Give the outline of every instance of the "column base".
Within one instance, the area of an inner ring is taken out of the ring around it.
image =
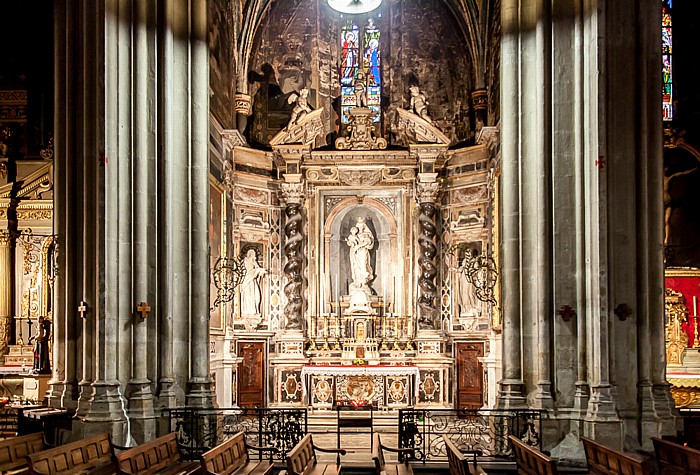
[[[126,412],[123,404],[123,400],[119,391],[119,383],[115,381],[97,381],[88,385],[92,387],[92,397],[87,399],[86,384],[81,383],[83,390],[81,394],[82,406],[84,413],[78,420],[82,423],[82,436],[87,437],[104,432],[109,432],[114,442],[119,445],[124,445],[128,437]]]
[[[139,444],[152,439],[157,435],[156,428],[156,415],[154,409],[155,398],[151,390],[151,384],[149,380],[131,380],[128,384],[126,392],[127,402],[127,413],[130,421],[129,428],[130,436],[136,444]]]
[[[503,380],[498,383],[500,387],[496,407],[498,409],[503,409],[507,410],[512,409],[527,409],[527,403],[525,398],[522,393],[523,387],[523,380],[512,380]]]

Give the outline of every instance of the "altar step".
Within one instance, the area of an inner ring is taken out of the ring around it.
[[[314,434],[332,433],[336,435],[337,429],[337,412],[330,410],[326,411],[316,410],[307,414],[308,431]],[[374,431],[383,434],[398,434],[398,411],[392,411],[384,412],[380,411],[374,411],[373,422]],[[343,428],[343,432],[352,432],[356,429],[351,429]]]

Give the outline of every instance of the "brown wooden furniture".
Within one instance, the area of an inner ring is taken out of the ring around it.
[[[116,474],[116,468],[112,461],[112,450],[108,433],[103,433],[98,435],[90,437],[50,449],[41,451],[27,456],[30,473],[47,475],[62,474]]]
[[[674,442],[652,437],[656,458],[659,468],[659,475],[700,475],[700,451]]]
[[[557,475],[558,473],[555,462],[539,451],[526,444],[516,437],[510,434],[509,439],[512,444],[514,449],[518,473],[522,475]]]
[[[486,472],[480,467],[478,467],[476,458],[480,453],[475,451],[470,453],[473,457],[473,462],[471,465],[465,455],[447,436],[443,435],[442,437],[446,448],[449,464],[450,475],[486,475]]]
[[[651,464],[649,460],[640,458],[634,455],[614,450],[586,437],[581,437],[584,446],[590,474],[595,475],[599,474],[604,475],[621,474],[626,475],[646,475],[650,474]]]
[[[201,462],[183,461],[175,432],[166,435],[124,451],[116,456],[117,464],[120,474],[141,475],[148,475],[157,473],[161,475],[180,475],[201,473]]]
[[[375,475],[413,475],[412,467],[408,463],[408,457],[405,458],[406,462],[404,463],[393,463],[387,464],[385,461],[383,452],[384,450],[400,454],[412,454],[415,450],[411,448],[404,448],[402,449],[386,446],[381,443],[380,435],[377,433],[373,433],[372,452],[372,458],[374,462],[375,470]]]
[[[42,451],[46,448],[43,439],[43,433],[37,431],[37,433],[9,438],[0,441],[0,473],[5,473],[10,471],[14,475],[29,473],[28,463],[25,457],[30,454]]]
[[[483,370],[481,359],[484,355],[484,342],[462,342],[456,344],[457,384],[457,409],[480,409],[483,405],[483,383],[484,379]]]
[[[338,453],[343,456],[347,452],[343,449],[331,449],[321,448],[313,444],[311,434],[307,434],[295,446],[288,454],[286,458],[287,466],[287,475],[336,475],[340,473],[341,467],[339,464],[318,464],[316,458],[315,451],[334,453]]]
[[[238,371],[238,403],[241,408],[247,408],[264,407],[266,399],[265,390],[265,368],[266,364],[265,357],[265,342],[238,342],[237,353],[241,360]]]
[[[260,451],[278,451],[273,447],[257,447],[247,444],[244,433],[240,432],[221,444],[206,452],[201,457],[201,465],[203,472],[207,475],[267,475],[272,473],[273,467],[272,463],[268,461],[258,461],[250,460],[248,449]]]

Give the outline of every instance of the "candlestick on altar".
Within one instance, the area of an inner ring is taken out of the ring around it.
[[[339,314],[336,314],[336,334],[335,332],[336,339],[334,347],[334,349],[339,350],[340,348],[339,342],[340,336],[340,321]]]
[[[697,296],[693,296],[693,318],[694,334],[694,338],[692,348],[700,348],[700,341],[698,327],[697,303]]]

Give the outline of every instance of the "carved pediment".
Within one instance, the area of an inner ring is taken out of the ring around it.
[[[53,189],[53,171],[52,162],[47,164],[18,181],[20,185],[16,193],[16,198],[33,200],[51,198],[51,193]],[[0,198],[8,198],[12,197],[12,193],[15,183],[9,183],[0,187]]]
[[[449,145],[451,141],[441,130],[431,123],[410,111],[398,108],[398,119],[395,131],[400,142],[405,146],[418,143],[431,143]]]
[[[325,134],[325,129],[321,117],[323,110],[323,106],[305,115],[290,127],[288,126],[281,130],[278,134],[274,136],[270,142],[271,146],[300,143],[307,144],[312,144],[319,135]]]

